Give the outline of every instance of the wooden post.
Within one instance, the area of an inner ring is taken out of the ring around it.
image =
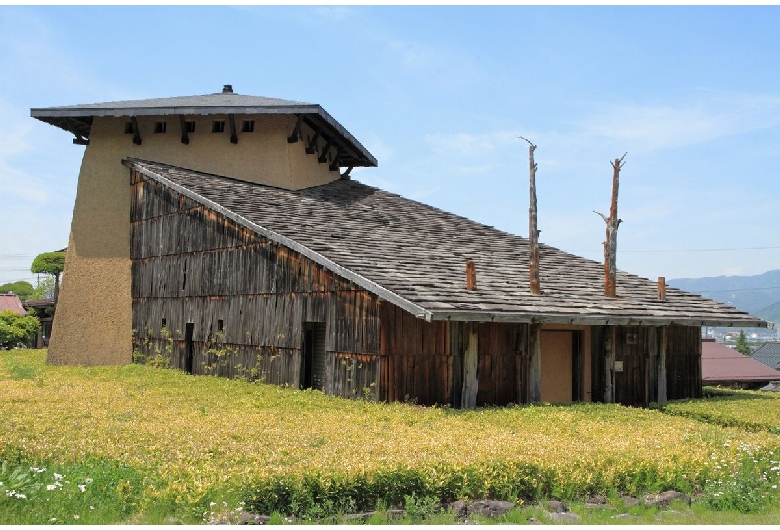
[[[528,361],[529,363],[528,372],[528,403],[537,403],[541,401],[541,341],[541,324],[530,324]]]
[[[534,160],[534,152],[537,146],[533,144],[527,139],[521,136],[519,137],[529,143],[529,164],[530,186],[529,211],[529,262],[530,290],[531,294],[537,295],[541,294],[539,267],[539,248],[538,237],[540,232],[537,228],[537,201],[535,181],[537,166]]]
[[[624,164],[625,153],[622,157],[612,162],[613,170],[613,182],[610,213],[609,218],[600,213],[595,212],[603,218],[606,224],[606,239],[604,243],[604,254],[605,258],[604,269],[605,273],[604,286],[605,297],[616,298],[616,258],[617,234],[618,226],[623,221],[617,218],[618,212],[617,206],[620,170]]]
[[[463,356],[463,384],[461,396],[461,408],[466,409],[475,407],[478,387],[478,335],[477,324],[473,323],[467,326],[468,334],[468,343]]]
[[[527,391],[528,383],[527,369],[528,365],[527,361],[528,351],[528,324],[518,324],[518,328],[516,334],[515,377],[515,384],[516,402],[519,404],[527,403],[528,393]]]
[[[658,297],[659,301],[665,301],[666,299],[666,290],[665,277],[658,277]]]
[[[666,366],[667,344],[668,327],[666,326],[661,327],[658,366],[658,394],[657,403],[662,404],[667,402],[667,385]]]
[[[471,291],[476,290],[476,277],[475,262],[470,259],[466,261],[466,288]]]
[[[654,326],[648,328],[646,341],[648,357],[647,366],[647,378],[646,385],[648,389],[647,394],[647,404],[653,401],[657,402],[658,374],[658,358],[659,354],[658,341],[658,328]]]
[[[605,339],[604,343],[605,353],[604,357],[605,365],[605,382],[604,395],[603,399],[604,403],[614,403],[615,399],[614,384],[614,368],[616,353],[616,327],[607,325],[605,332]]]

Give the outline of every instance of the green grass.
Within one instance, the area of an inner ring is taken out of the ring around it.
[[[703,399],[670,401],[659,408],[666,414],[690,418],[703,422],[726,427],[736,427],[753,432],[769,432],[780,436],[780,393],[743,390],[736,390],[705,387]]]
[[[523,501],[528,505],[552,496],[573,502],[595,492],[614,497],[619,493],[639,494],[673,488],[692,494],[705,493],[694,507],[697,522],[713,514],[729,517],[731,506],[750,512],[743,521],[776,521],[780,442],[760,412],[777,403],[753,394],[731,394],[685,403],[670,403],[661,411],[597,404],[484,408],[470,411],[342,400],[313,391],[299,391],[237,380],[190,376],[179,371],[138,365],[87,368],[46,365],[44,350],[14,350],[0,353],[0,460],[0,521],[7,524],[89,523],[201,523],[220,516],[234,520],[241,509],[274,515],[273,521],[283,523],[293,515],[307,522],[373,508],[407,506],[403,522],[453,523],[452,514],[438,511],[438,503],[461,498]],[[603,515],[582,510],[583,519],[594,524],[614,524]],[[389,519],[380,512],[369,523],[386,523]],[[510,517],[530,517],[528,507]],[[642,513],[643,521],[655,521],[655,513]],[[745,417],[765,428],[737,421]],[[723,405],[741,403],[735,410]]]

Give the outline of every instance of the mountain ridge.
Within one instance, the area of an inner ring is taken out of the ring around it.
[[[749,276],[725,276],[693,278],[681,278],[668,280],[668,285],[724,303],[731,305],[740,310],[772,322],[780,322],[780,268],[757,275]]]

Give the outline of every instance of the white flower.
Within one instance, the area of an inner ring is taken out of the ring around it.
[[[86,478],[84,482],[87,484],[91,484],[93,481],[94,480],[90,478]]]
[[[81,484],[77,486],[82,493],[84,493],[86,489],[86,486]]]
[[[47,491],[51,491],[56,489],[58,487],[54,484],[50,484],[46,486]]]
[[[73,517],[74,520],[78,520],[80,518],[79,515],[74,514]]]
[[[94,510],[94,506],[89,506],[90,511],[91,510]]]
[[[58,481],[62,479],[63,477],[63,475],[56,473],[53,474],[55,481]]]

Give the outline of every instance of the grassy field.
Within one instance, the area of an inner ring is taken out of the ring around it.
[[[202,522],[217,512],[237,509],[315,517],[370,508],[378,504],[390,507],[416,499],[488,498],[527,502],[547,498],[573,499],[596,492],[614,496],[675,488],[701,497],[711,509],[759,512],[777,504],[780,475],[780,438],[772,431],[780,399],[739,393],[691,402],[669,404],[662,410],[633,409],[612,405],[533,406],[480,409],[470,411],[345,400],[312,392],[210,377],[193,377],[178,371],[139,366],[82,368],[46,366],[44,350],[17,350],[0,353],[0,521],[10,524],[61,522],[103,524],[117,522],[165,522],[170,516],[181,522]]]

